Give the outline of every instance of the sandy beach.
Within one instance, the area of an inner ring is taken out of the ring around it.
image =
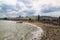
[[[60,40],[60,26],[52,25],[39,22],[27,22],[37,26],[41,27],[45,32],[41,40]]]

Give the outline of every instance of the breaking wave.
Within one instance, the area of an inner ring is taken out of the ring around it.
[[[36,26],[29,23],[20,23],[10,22],[6,21],[6,23],[4,20],[3,24],[4,22],[3,26],[1,21],[0,26],[0,40],[40,40],[42,37],[44,32],[42,28]],[[7,23],[8,23],[8,24],[7,25]]]

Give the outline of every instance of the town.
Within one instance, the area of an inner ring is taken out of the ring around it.
[[[33,22],[38,21],[44,23],[56,25],[60,26],[60,17],[56,17],[46,16],[42,16],[39,15],[35,16],[28,16],[22,17],[24,16],[15,17],[11,18],[13,17],[8,17],[0,18],[0,20],[6,20],[19,21],[28,21],[32,22],[35,21]]]

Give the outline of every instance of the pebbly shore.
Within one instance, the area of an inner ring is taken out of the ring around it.
[[[60,26],[50,25],[44,23],[38,22],[28,22],[30,23],[38,26],[42,28],[45,32],[42,38],[40,39],[43,40],[60,40]]]

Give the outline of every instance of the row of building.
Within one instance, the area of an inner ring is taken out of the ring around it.
[[[8,17],[2,18],[0,18],[1,19],[13,20],[29,20],[30,19],[34,21],[44,21],[42,20],[46,21],[53,20],[58,20],[59,18],[60,17],[55,17],[47,16],[43,16],[37,15],[39,16],[29,16],[23,17],[21,16],[13,18],[9,17],[8,19]]]
[[[13,18],[2,18],[5,20],[19,20],[28,21],[29,20],[34,21],[38,21],[51,24],[55,24],[55,25],[59,24],[60,26],[60,17],[55,17],[47,16],[43,16],[37,15],[39,16],[29,16],[23,17],[21,16]]]
[[[34,21],[38,21],[51,24],[58,25],[60,25],[60,17],[55,17],[47,16],[43,16],[37,15],[39,16],[30,16],[22,17],[18,17],[15,19],[22,20],[29,20]]]

